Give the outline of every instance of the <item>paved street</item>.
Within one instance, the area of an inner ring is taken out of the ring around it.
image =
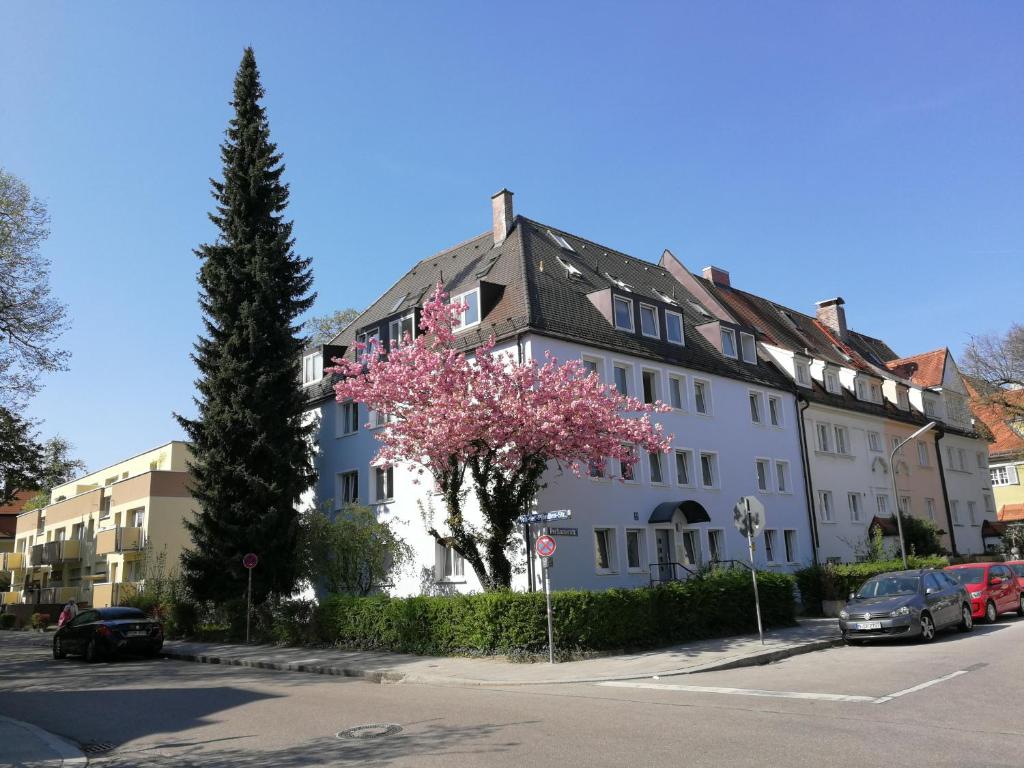
[[[1024,622],[1008,618],[993,626],[978,627],[972,635],[943,634],[932,646],[906,644],[834,649],[796,657],[768,666],[646,680],[509,688],[457,688],[405,683],[381,685],[360,680],[172,661],[135,661],[89,666],[78,660],[54,662],[36,634],[0,632],[0,714],[25,720],[83,745],[108,743],[114,749],[93,756],[89,764],[112,766],[292,766],[345,765],[404,766],[520,766],[527,764],[570,766],[748,766],[866,766],[898,761],[921,765],[964,766],[1020,766],[1024,752],[1024,685]],[[337,732],[362,725],[396,723],[402,731],[373,738],[337,738]]]

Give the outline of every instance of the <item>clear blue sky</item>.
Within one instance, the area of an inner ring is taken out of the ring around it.
[[[313,258],[319,312],[367,305],[414,261],[489,228],[489,196],[504,185],[516,192],[516,211],[653,261],[668,246],[694,271],[711,262],[731,270],[733,283],[809,312],[817,299],[844,295],[852,328],[883,337],[902,355],[947,345],[958,353],[970,332],[1001,331],[1020,317],[1024,256],[1024,7],[1019,3],[480,3],[36,2],[5,2],[0,9],[0,164],[25,180],[50,207],[53,234],[45,246],[56,292],[71,308],[70,371],[50,378],[30,413],[74,442],[91,468],[180,436],[171,411],[191,412],[193,368],[188,356],[199,326],[192,247],[212,238],[208,178],[219,174],[218,146],[228,117],[232,80],[244,46],[253,44],[262,73],[273,134],[285,156],[299,253]]]

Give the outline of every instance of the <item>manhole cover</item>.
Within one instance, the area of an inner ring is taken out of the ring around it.
[[[96,742],[82,745],[81,747],[82,751],[88,754],[96,754],[110,751],[115,748],[115,744],[107,742]]]
[[[402,726],[391,723],[374,724],[362,725],[338,732],[337,737],[341,739],[373,739],[393,735],[403,731]]]

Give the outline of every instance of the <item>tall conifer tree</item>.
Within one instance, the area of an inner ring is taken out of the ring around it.
[[[209,215],[220,231],[216,241],[195,250],[202,262],[198,278],[205,333],[198,338],[192,357],[199,371],[196,420],[177,417],[194,446],[192,491],[199,507],[195,521],[188,524],[193,544],[182,557],[183,575],[197,597],[221,601],[244,596],[247,575],[240,561],[246,552],[258,553],[259,563],[253,575],[254,601],[293,591],[299,573],[297,504],[314,479],[307,443],[311,428],[303,426],[300,382],[301,332],[296,319],[313,304],[309,261],[293,253],[292,223],[283,217],[289,197],[288,186],[280,180],[285,167],[270,136],[268,120],[260,101],[264,94],[252,49],[246,48],[234,83],[233,114],[222,147],[223,181],[211,181],[217,211]]]

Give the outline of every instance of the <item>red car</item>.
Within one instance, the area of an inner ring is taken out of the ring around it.
[[[1017,560],[1015,561],[1009,561],[1005,563],[1013,572],[1017,578],[1018,584],[1024,592],[1024,560]]]
[[[999,614],[1014,611],[1020,616],[1024,616],[1024,597],[1016,575],[1007,564],[1000,563],[972,563],[950,566],[944,569],[949,575],[965,587],[971,600],[972,614],[975,619],[984,619],[990,623],[994,622]]]

